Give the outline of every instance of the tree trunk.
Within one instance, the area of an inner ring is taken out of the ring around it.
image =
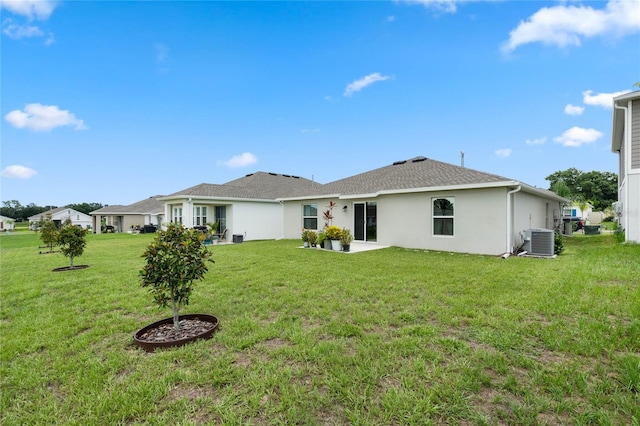
[[[171,301],[173,316],[174,327],[176,331],[180,331],[179,318],[179,312],[176,306],[174,293],[172,291],[171,297]]]
[[[70,256],[70,268],[73,269],[73,256]]]

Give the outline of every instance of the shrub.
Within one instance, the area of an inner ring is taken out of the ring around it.
[[[86,244],[85,236],[87,231],[78,226],[74,225],[69,221],[67,221],[60,230],[58,235],[57,242],[63,255],[64,255],[70,259],[70,268],[74,267],[73,262],[74,258],[82,255]]]
[[[42,219],[39,224],[41,233],[40,238],[44,245],[49,249],[48,253],[53,253],[53,247],[58,243],[59,235],[59,231],[50,216],[45,219]]]
[[[561,234],[555,231],[554,236],[554,254],[559,255],[564,251],[565,239],[564,235]]]
[[[156,303],[161,308],[172,307],[174,327],[176,331],[180,331],[179,318],[179,311],[182,306],[187,305],[194,286],[194,281],[201,280],[208,270],[206,263],[211,254],[204,244],[205,234],[193,229],[188,230],[180,224],[171,223],[165,231],[159,231],[155,238],[142,256],[146,259],[146,264],[140,272],[143,287],[149,287]]]
[[[339,227],[335,225],[331,225],[325,229],[325,232],[327,239],[332,240],[340,240],[342,232],[342,231]]]

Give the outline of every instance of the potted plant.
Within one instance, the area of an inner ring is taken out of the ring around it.
[[[215,243],[219,239],[218,236],[218,230],[220,222],[220,219],[217,219],[214,223],[208,222],[206,225],[208,229],[208,231],[205,236],[205,244],[211,244]]]
[[[324,231],[320,231],[319,233],[318,231],[316,242],[318,248],[322,248],[324,243],[327,241],[329,241],[326,236],[326,234]]]
[[[311,247],[315,247],[316,246],[317,238],[317,234],[315,231],[311,230],[307,230],[308,234],[308,241]]]
[[[339,251],[341,250],[341,245],[340,240],[342,231],[337,225],[332,225],[324,229],[328,239],[331,240],[332,250]]]
[[[220,322],[215,316],[203,314],[179,315],[180,308],[188,304],[195,282],[203,279],[208,269],[206,261],[214,261],[210,259],[211,253],[204,244],[204,233],[193,229],[187,229],[181,224],[171,223],[164,232],[160,230],[142,256],[147,261],[140,273],[143,288],[148,286],[158,307],[171,307],[173,316],[154,323],[139,330],[134,336],[134,342],[148,351],[152,351],[159,347],[180,346],[197,339],[211,337]]]
[[[353,240],[353,236],[350,231],[349,229],[343,228],[341,234],[341,236],[340,241],[342,245],[343,251],[348,252],[350,251],[350,245]]]
[[[323,212],[324,227],[326,228],[331,225],[332,225],[332,221],[334,217],[332,211],[333,213],[333,208],[334,208],[338,205],[334,202],[329,200],[329,204],[325,207],[329,208]]]
[[[309,235],[307,230],[303,228],[301,236],[302,238],[304,248],[308,248],[310,247],[309,240]]]

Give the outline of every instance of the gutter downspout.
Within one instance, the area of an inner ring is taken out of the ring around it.
[[[513,228],[513,224],[514,220],[511,213],[511,198],[512,194],[520,191],[522,187],[519,184],[516,189],[512,190],[507,193],[507,201],[506,205],[507,210],[506,231],[506,253],[511,253],[512,248],[511,245],[512,240],[511,235]]]
[[[283,211],[282,218],[283,218],[283,222],[282,224],[283,226],[281,236],[276,238],[276,241],[283,240],[284,238],[284,225],[285,227],[284,218],[284,203],[283,201],[279,201],[279,203]]]
[[[623,206],[622,214],[624,219],[623,230],[626,226],[628,217],[625,210],[628,208],[629,196],[629,186],[627,180],[627,173],[629,169],[627,162],[630,154],[627,144],[630,143],[631,138],[629,122],[630,124],[629,107],[619,106],[614,100],[614,108],[617,109],[624,110],[624,138],[621,149],[625,156],[623,181],[618,184],[624,185]],[[618,191],[620,192],[620,186],[619,185]],[[620,177],[620,173],[618,173],[618,177]]]

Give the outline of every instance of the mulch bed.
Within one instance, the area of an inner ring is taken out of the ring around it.
[[[166,342],[184,339],[194,337],[202,334],[216,326],[216,324],[208,321],[203,321],[199,319],[183,319],[179,321],[180,326],[180,330],[178,333],[175,329],[173,323],[167,324],[162,324],[147,331],[138,337],[139,340],[151,342]]]
[[[70,266],[62,267],[53,269],[52,271],[54,272],[69,271],[75,270],[84,269],[89,267],[89,265],[76,265],[72,267]]]

